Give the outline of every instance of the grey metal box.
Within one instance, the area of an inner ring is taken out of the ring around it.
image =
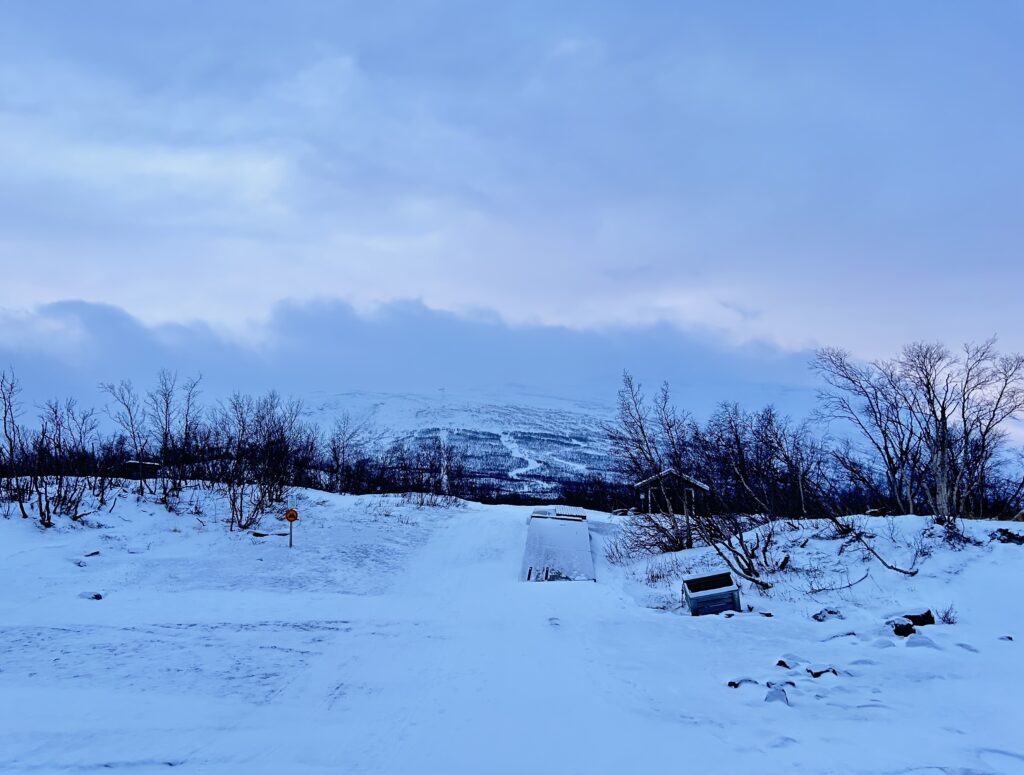
[[[685,577],[682,586],[683,599],[692,615],[715,614],[730,610],[741,611],[740,590],[730,572],[725,571],[707,575]]]

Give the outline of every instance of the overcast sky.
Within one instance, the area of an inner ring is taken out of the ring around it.
[[[586,370],[603,375],[641,366],[653,378],[694,376],[693,355],[711,383],[793,366],[776,385],[804,384],[807,351],[818,344],[838,344],[866,357],[888,354],[905,341],[924,338],[957,343],[998,333],[1006,348],[1024,349],[1020,312],[1024,235],[1024,4],[1017,2],[486,3],[196,2],[13,2],[3,4],[0,40],[0,357],[43,374],[51,361],[84,379],[86,341],[107,370],[138,355],[99,347],[128,325],[149,341],[173,341],[183,370],[202,362],[229,372],[256,359],[276,369],[288,358],[287,340],[336,354],[340,335],[387,339],[402,357],[425,329],[454,337],[429,342],[449,357],[448,378],[464,383],[514,381],[538,346],[552,362],[587,353]],[[473,362],[475,345],[496,342],[516,353],[513,366]],[[307,384],[343,378],[337,365],[318,374],[304,355]],[[361,350],[349,354],[358,371],[375,370],[378,362]],[[666,349],[686,355],[652,366]]]

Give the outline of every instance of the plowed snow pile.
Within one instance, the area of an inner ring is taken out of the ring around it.
[[[1024,772],[1020,711],[1024,706],[1024,547],[989,541],[997,526],[1024,533],[1021,524],[967,523],[978,544],[953,551],[919,518],[863,520],[885,558],[920,569],[914,578],[892,573],[817,523],[778,531],[777,550],[792,557],[766,596],[743,587],[745,613],[692,618],[679,605],[680,576],[718,566],[705,548],[616,567],[605,559],[605,546],[619,530],[616,517],[589,514],[597,583],[528,584],[518,581],[530,508],[468,505],[450,509],[416,509],[393,498],[332,496],[301,493],[294,549],[278,536],[260,539],[225,530],[223,504],[209,495],[199,519],[124,497],[85,527],[63,522],[49,531],[14,516],[0,521],[0,772],[115,772],[281,773],[759,773]],[[910,638],[897,637],[888,621],[929,609],[936,614],[953,605],[958,622],[923,625]],[[280,523],[268,518],[262,529],[282,533]]]

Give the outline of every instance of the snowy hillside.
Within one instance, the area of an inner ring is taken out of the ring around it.
[[[601,424],[611,416],[611,408],[605,404],[527,393],[504,392],[500,395],[477,392],[453,394],[438,390],[434,395],[354,392],[340,393],[313,393],[304,398],[311,417],[325,427],[346,412],[387,434],[403,438],[424,440],[439,435],[466,450],[470,471],[498,483],[503,491],[542,496],[556,493],[555,483],[592,474],[610,476],[611,468],[607,438]]]
[[[967,525],[983,543],[953,552],[935,538],[917,539],[924,522],[917,518],[868,521],[882,551],[902,563],[917,554],[920,574],[911,579],[886,571],[811,523],[780,535],[793,563],[766,597],[742,589],[751,612],[694,618],[679,607],[679,575],[715,565],[703,549],[620,567],[608,564],[603,549],[619,530],[615,517],[589,514],[597,582],[519,583],[529,508],[469,504],[451,509],[416,509],[395,499],[301,493],[294,549],[280,535],[261,539],[224,530],[223,504],[208,496],[201,516],[176,515],[126,496],[86,528],[63,523],[48,531],[15,517],[0,520],[0,771],[13,773],[83,771],[234,773],[626,773],[687,771],[745,773],[1024,772],[1019,716],[1024,679],[1024,547],[988,541],[994,522]],[[953,605],[958,623],[928,625],[909,638],[895,637],[887,619],[928,608],[936,612]],[[785,692],[785,702],[766,702],[770,681]],[[263,529],[280,533],[283,524],[268,518]]]

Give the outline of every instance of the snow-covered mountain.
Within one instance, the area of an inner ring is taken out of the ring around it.
[[[425,440],[438,435],[466,450],[468,465],[474,474],[500,484],[503,490],[534,495],[552,494],[558,482],[594,474],[608,476],[611,472],[607,438],[602,426],[612,415],[610,405],[525,392],[502,392],[501,396],[480,392],[460,392],[456,395],[440,389],[435,394],[348,392],[337,393],[319,392],[306,395],[305,403],[312,419],[326,427],[346,412],[389,437]]]

